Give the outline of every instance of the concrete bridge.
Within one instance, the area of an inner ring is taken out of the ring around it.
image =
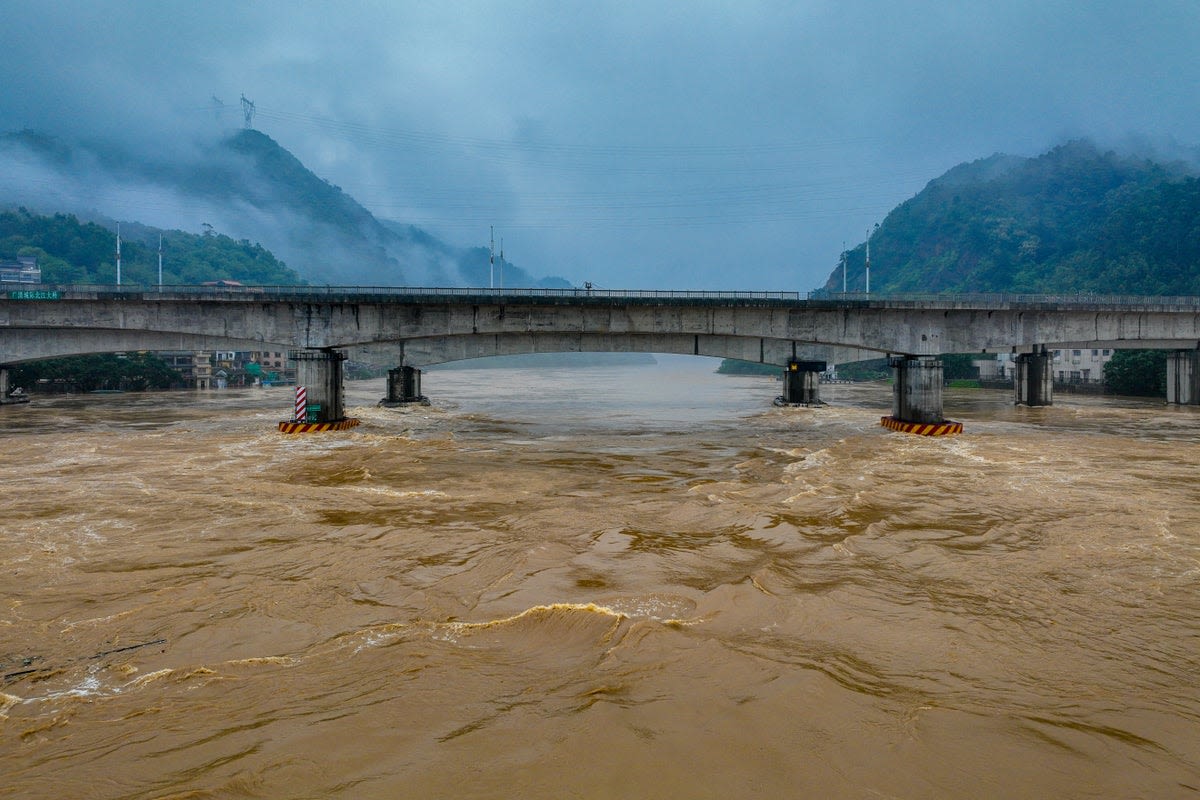
[[[1200,298],[1006,295],[806,295],[784,292],[679,292],[584,290],[440,289],[408,287],[193,287],[35,286],[7,284],[0,291],[0,384],[9,365],[53,356],[134,350],[293,349],[302,374],[334,395],[322,406],[340,414],[340,361],[347,356],[409,370],[395,386],[413,389],[413,371],[427,365],[482,356],[565,351],[678,353],[733,358],[790,367],[786,375],[808,377],[787,383],[791,401],[815,402],[817,365],[890,355],[896,375],[895,417],[915,421],[941,420],[941,353],[1018,353],[1017,402],[1050,404],[1050,347],[1163,348],[1179,351],[1171,361],[1172,402],[1194,403],[1200,398],[1197,351],[1200,346]]]

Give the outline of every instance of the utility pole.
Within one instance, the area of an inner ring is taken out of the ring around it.
[[[243,112],[244,124],[244,129],[251,129],[253,125],[253,119],[256,111],[255,104],[251,101],[247,99],[243,93],[241,96],[241,104]]]
[[[865,271],[865,291],[868,296],[870,292],[870,245],[871,229],[868,227],[866,242]]]
[[[843,249],[841,253],[841,263],[843,275],[843,294],[847,294],[847,258],[845,242],[843,240]]]
[[[877,233],[880,226],[877,222],[872,230],[870,227],[867,232],[865,267],[865,289],[868,296],[870,292],[870,239],[873,233]]]

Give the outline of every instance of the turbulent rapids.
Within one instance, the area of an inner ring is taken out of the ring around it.
[[[824,408],[772,408],[778,385],[769,378],[715,376],[704,359],[667,359],[660,365],[569,370],[431,371],[424,380],[432,407],[375,408],[382,382],[348,383],[348,411],[362,423],[349,431],[300,437],[277,433],[291,389],[45,398],[1,410],[0,430],[9,458],[0,545],[5,591],[0,604],[0,796],[28,798],[291,797],[1179,797],[1200,794],[1200,412],[1140,401],[1063,397],[1052,408],[1013,408],[1009,393],[948,390],[945,410],[967,426],[956,438],[916,438],[879,427],[891,400],[888,386],[823,386]]]

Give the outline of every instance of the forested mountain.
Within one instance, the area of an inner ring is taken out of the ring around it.
[[[998,155],[953,168],[890,213],[871,236],[871,291],[1074,293],[1200,295],[1200,180],[1182,163],[1162,163],[1105,152],[1085,141],[1062,145],[1035,159]],[[847,284],[850,292],[864,289],[864,244],[847,254]],[[844,279],[840,266],[833,271],[824,288],[840,292]]]
[[[127,221],[185,217],[195,221],[194,233],[223,234],[236,244],[259,243],[310,283],[385,285],[488,285],[488,250],[453,247],[415,226],[380,220],[342,190],[317,176],[270,137],[253,129],[242,129],[185,158],[169,155],[167,145],[160,154],[132,154],[105,144],[66,142],[31,130],[0,136],[0,161],[12,168],[0,176],[0,208],[25,207],[42,214],[69,213],[112,229],[121,218],[123,239],[135,227]],[[507,286],[568,286],[559,278],[536,279],[512,263],[503,263]]]
[[[159,230],[136,224],[122,224],[121,229],[122,283],[152,285],[158,282],[159,235],[163,238],[163,284],[196,284],[219,279],[235,280],[246,284],[289,285],[303,282],[298,275],[260,245],[207,231],[203,234]],[[22,255],[37,256],[44,283],[114,283],[116,279],[116,233],[107,227],[93,222],[84,223],[68,213],[42,216],[21,208],[14,211],[0,211],[0,260]]]

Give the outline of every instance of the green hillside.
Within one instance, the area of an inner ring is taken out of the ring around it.
[[[163,282],[168,285],[195,284],[221,279],[264,285],[291,285],[303,283],[299,276],[260,245],[211,232],[192,234],[180,231],[163,231],[139,225],[122,224],[122,283],[152,285],[158,283],[158,250],[160,233],[163,239]],[[45,283],[114,283],[116,279],[116,233],[94,222],[82,223],[74,215],[60,214],[41,216],[22,209],[0,212],[0,259],[10,259],[19,255],[36,255]]]
[[[9,158],[40,177],[25,185],[13,184],[0,199],[0,208],[24,207],[45,214],[72,212],[90,219],[106,211],[92,196],[133,193],[146,196],[148,207],[180,205],[182,220],[208,220],[217,229],[231,234],[235,244],[259,242],[306,280],[319,284],[487,286],[491,278],[488,248],[454,246],[413,225],[378,218],[342,189],[315,174],[281,144],[258,130],[242,129],[183,154],[167,146],[134,153],[112,143],[66,141],[32,130],[0,134],[0,159]],[[497,286],[502,273],[505,287],[570,286],[562,278],[536,278],[510,262],[496,260]],[[140,211],[135,207],[121,211],[136,220]],[[100,223],[115,231],[115,224],[104,218]],[[480,229],[480,241],[490,232]]]
[[[285,206],[297,211],[311,212],[318,209],[322,219],[335,226],[351,229],[360,227],[373,236],[385,235],[382,226],[367,210],[338,187],[312,173],[291,153],[265,134],[253,129],[242,129],[224,141],[224,147],[249,159],[255,168],[252,172],[217,170],[193,174],[196,186],[205,181],[210,192],[215,192],[226,186],[234,196],[249,198],[264,206]],[[286,186],[287,192],[278,191]]]
[[[871,288],[873,292],[1005,292],[1200,295],[1200,182],[1182,164],[1164,164],[1103,152],[1087,142],[1071,142],[1034,159],[999,155],[956,167],[891,212],[871,237]],[[847,281],[850,292],[864,289],[865,245],[860,245],[847,256]],[[840,292],[843,273],[836,267],[824,288]]]

